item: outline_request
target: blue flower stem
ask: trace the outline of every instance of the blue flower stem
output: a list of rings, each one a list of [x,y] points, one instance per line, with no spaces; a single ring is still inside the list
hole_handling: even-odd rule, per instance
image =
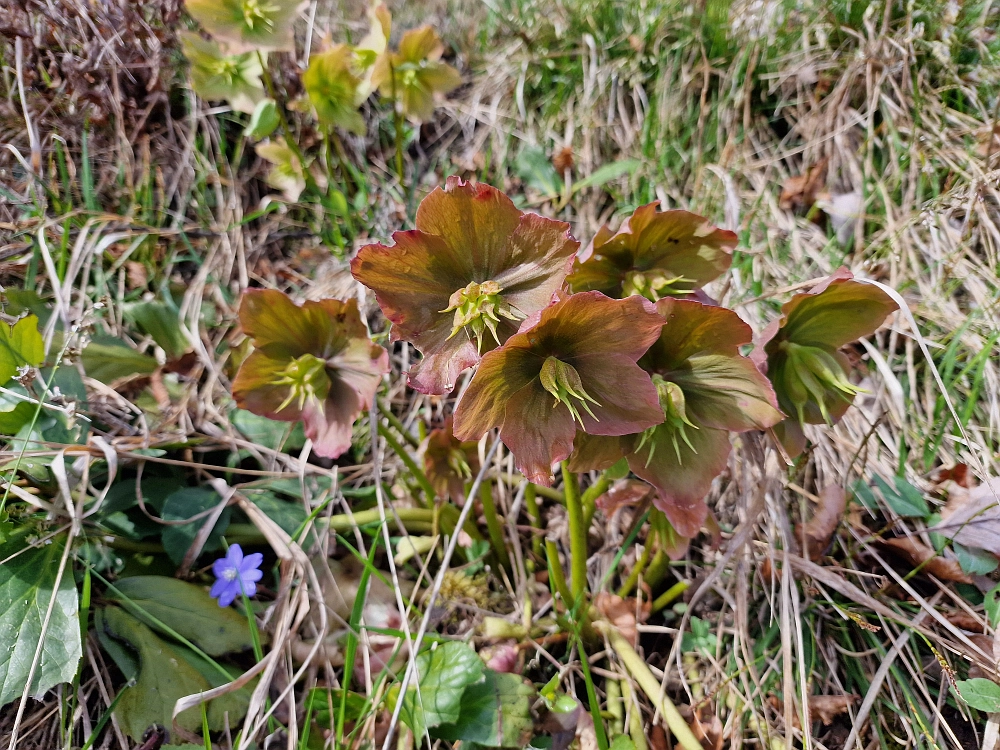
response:
[[[574,602],[581,600],[586,593],[587,583],[588,529],[585,525],[585,515],[576,476],[569,470],[567,462],[563,461],[561,465],[569,528],[570,548],[570,589]]]

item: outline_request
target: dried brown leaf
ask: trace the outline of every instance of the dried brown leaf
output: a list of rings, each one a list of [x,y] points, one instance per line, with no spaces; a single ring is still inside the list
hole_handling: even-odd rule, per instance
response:
[[[805,552],[811,560],[818,561],[828,547],[831,539],[842,517],[846,507],[846,492],[841,486],[830,485],[823,488],[819,495],[819,501],[814,509],[812,517],[806,524],[799,524],[797,531],[797,537],[804,540],[806,548]]]
[[[1000,482],[994,478],[991,482],[966,490],[958,485],[953,486],[947,505],[942,510],[940,523],[931,530],[941,534],[963,545],[988,551],[1000,556]]]
[[[620,633],[634,645],[638,643],[637,621],[636,617],[637,609],[635,598],[624,598],[605,592],[601,592],[594,597],[594,607],[610,622],[618,629]],[[649,613],[649,601],[638,607],[639,621],[644,621]]]
[[[809,706],[810,714],[818,719],[826,726],[830,725],[836,716],[846,712],[853,704],[859,700],[859,696],[854,694],[846,695],[810,695],[809,700]]]
[[[785,210],[796,211],[809,208],[816,202],[817,196],[825,185],[829,160],[826,156],[815,163],[803,174],[792,176],[786,179],[782,186],[782,190],[779,199],[779,207]]]
[[[935,554],[934,550],[913,537],[901,537],[882,540],[881,544],[897,554],[915,567],[920,567],[920,572],[947,581],[971,583],[971,579],[961,568],[957,560],[943,558]]]
[[[653,488],[647,483],[632,479],[622,479],[614,482],[608,490],[596,499],[596,504],[604,513],[606,517],[610,518],[622,507],[637,505],[649,495]]]

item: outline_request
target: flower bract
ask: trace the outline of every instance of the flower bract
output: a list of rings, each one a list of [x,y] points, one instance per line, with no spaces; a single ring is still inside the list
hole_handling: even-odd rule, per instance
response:
[[[517,466],[532,483],[551,483],[551,465],[569,456],[577,429],[592,435],[619,436],[643,431],[663,420],[657,392],[648,375],[636,363],[659,333],[663,320],[648,301],[637,296],[615,301],[595,291],[573,295],[558,294],[556,301],[524,322],[520,330],[501,347],[485,355],[455,412],[455,436],[460,440],[477,439],[490,429],[499,426],[501,439],[514,455]]]
[[[848,380],[851,364],[840,348],[860,338],[874,333],[898,306],[882,289],[853,279],[851,272],[843,268],[810,291],[796,295],[782,307],[782,315],[763,332],[757,358],[766,371],[777,394],[780,406],[788,418],[774,428],[775,433],[790,456],[797,456],[805,447],[804,424],[833,424],[843,416],[860,390]]]
[[[365,121],[358,110],[361,79],[354,67],[355,53],[348,45],[338,44],[325,51],[311,56],[308,68],[301,78],[321,125],[336,126],[358,134],[365,133]]]
[[[254,53],[230,54],[220,48],[217,43],[203,39],[196,34],[182,31],[180,35],[184,54],[191,66],[190,71],[191,84],[196,94],[206,101],[227,100],[236,112],[253,113],[256,104],[264,98],[264,88],[261,81],[262,69],[260,58]]]
[[[301,421],[319,456],[337,458],[350,447],[352,426],[359,413],[370,406],[382,375],[389,371],[388,352],[370,341],[355,300],[344,302],[333,299],[305,302],[300,308],[288,296],[275,290],[250,290],[244,294],[239,314],[243,331],[254,340],[255,349],[241,367],[233,383],[233,395],[239,406],[261,416],[283,421]]]
[[[491,186],[469,184],[453,177],[426,197],[417,209],[415,230],[394,233],[395,246],[376,244],[363,247],[351,264],[354,277],[375,292],[380,308],[393,325],[392,337],[412,342],[425,357],[409,374],[410,385],[423,393],[440,394],[452,391],[461,372],[477,363],[483,354],[499,346],[516,333],[521,322],[547,305],[563,284],[579,244],[568,233],[568,224],[518,210],[505,195]]]
[[[596,235],[591,246],[578,260],[568,281],[573,291],[597,290],[615,298],[638,294],[654,301],[662,297],[688,295],[716,278],[729,268],[738,237],[733,232],[712,227],[705,218],[683,210],[657,211],[658,201],[637,208],[616,233],[605,226]]]
[[[382,96],[393,99],[403,114],[417,121],[428,121],[433,114],[437,98],[457,88],[461,83],[461,77],[456,69],[440,60],[444,47],[436,31],[429,25],[407,31],[403,36],[397,52],[387,52],[377,59],[373,73],[373,82]]]
[[[773,390],[753,362],[740,354],[739,347],[752,341],[752,330],[731,310],[694,301],[665,298],[656,303],[656,310],[667,320],[659,336],[638,363],[651,374],[664,419],[641,433],[616,439],[579,436],[570,466],[575,470],[606,468],[625,455],[631,471],[657,488],[654,504],[664,512],[675,529],[683,536],[694,537],[704,521],[708,510],[703,500],[716,476],[724,470],[731,448],[729,433],[771,427],[782,419]]]
[[[210,596],[218,599],[219,607],[229,607],[236,598],[244,594],[248,597],[253,597],[256,593],[256,583],[264,576],[260,569],[263,559],[262,553],[252,553],[245,556],[239,544],[233,544],[229,548],[225,557],[216,560],[213,564],[213,570],[216,580],[210,590]]]
[[[211,35],[227,45],[232,53],[274,51],[286,51],[294,49],[293,23],[299,8],[303,5],[302,0],[186,0],[187,10]]]

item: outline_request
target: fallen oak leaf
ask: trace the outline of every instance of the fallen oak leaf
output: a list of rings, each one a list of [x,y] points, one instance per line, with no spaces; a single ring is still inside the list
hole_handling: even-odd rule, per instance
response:
[[[964,583],[972,583],[972,579],[962,570],[957,560],[947,559],[936,554],[932,548],[912,537],[899,537],[881,540],[881,545],[888,548],[898,556],[904,559],[915,567],[919,567],[921,573],[934,576],[940,580]]]
[[[812,518],[804,524],[798,524],[796,531],[797,538],[804,539],[806,553],[811,560],[818,561],[829,546],[832,537],[845,511],[847,495],[843,487],[835,485],[829,485],[820,490],[819,500],[813,512]]]

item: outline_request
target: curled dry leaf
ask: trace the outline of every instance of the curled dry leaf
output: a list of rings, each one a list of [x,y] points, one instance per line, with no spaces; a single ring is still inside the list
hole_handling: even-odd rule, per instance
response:
[[[855,703],[859,700],[859,696],[854,694],[846,695],[810,695],[809,700],[810,713],[821,721],[824,726],[829,726],[836,716],[846,712]]]
[[[604,513],[607,518],[611,518],[622,507],[637,505],[645,499],[653,490],[652,486],[642,481],[627,478],[618,480],[603,494],[596,499],[596,504]]]
[[[968,490],[958,485],[953,486],[947,505],[941,511],[941,522],[930,530],[966,546],[988,551],[996,555],[1000,555],[1000,496],[1000,481],[994,478],[987,483]]]
[[[829,158],[824,157],[808,168],[805,173],[789,177],[784,181],[779,199],[779,207],[784,210],[790,210],[797,211],[810,208],[816,201],[819,193],[825,188]]]
[[[898,556],[904,559],[915,567],[920,567],[920,572],[926,575],[931,575],[942,580],[965,583],[972,583],[971,579],[961,568],[957,560],[949,559],[936,555],[933,549],[913,537],[901,537],[882,540],[881,544],[888,548]]]
[[[845,510],[847,494],[841,486],[829,485],[821,490],[818,503],[814,509],[812,517],[806,524],[799,524],[796,530],[797,539],[804,539],[806,555],[814,561],[819,560],[827,548]]]
[[[637,619],[636,615],[638,610],[640,621],[644,621],[648,617],[650,606],[649,601],[645,602],[637,608],[637,603],[635,597],[625,598],[602,591],[595,596],[593,605],[608,621],[612,623],[627,640],[635,646],[638,641]]]

